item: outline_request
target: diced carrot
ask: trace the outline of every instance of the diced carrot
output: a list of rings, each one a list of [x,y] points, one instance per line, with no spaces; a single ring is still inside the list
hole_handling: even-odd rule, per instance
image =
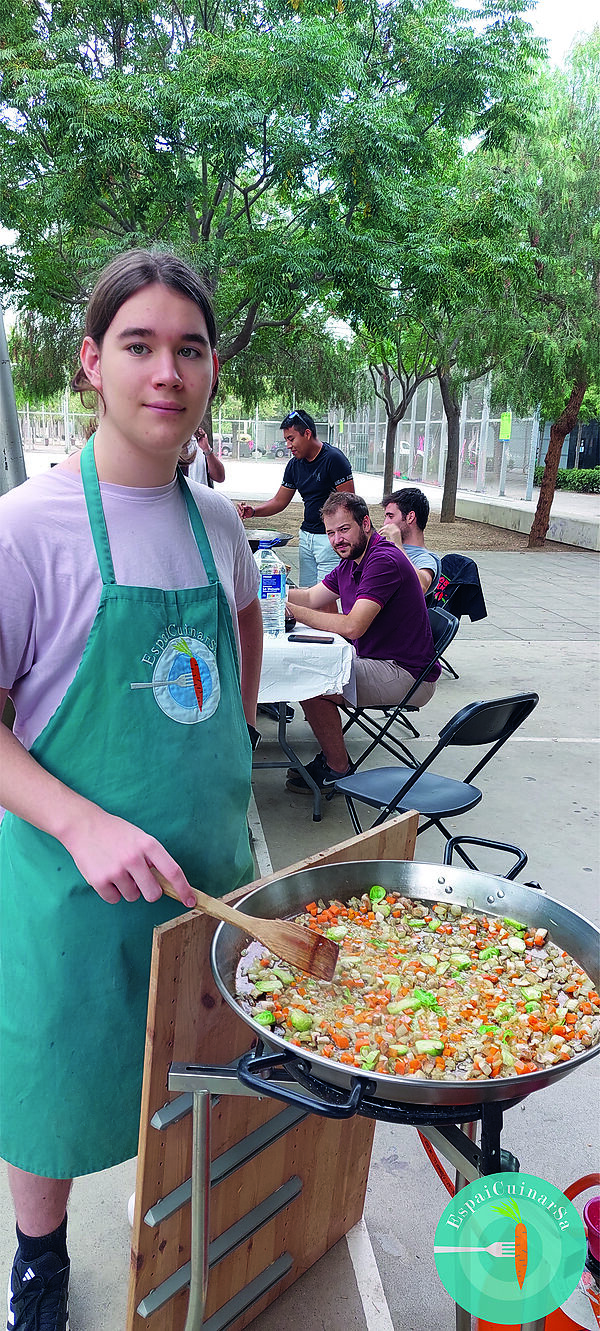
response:
[[[435,1060],[435,1064],[438,1069],[445,1069],[445,1058],[441,1056],[436,1056]]]
[[[565,1018],[565,1024],[571,1025],[576,1023],[577,1018],[574,1012],[568,1012]]]
[[[408,1068],[410,1072],[414,1072],[421,1069],[421,1064],[422,1060],[419,1058],[412,1058],[408,1063]]]
[[[579,1004],[579,1011],[584,1014],[589,1015],[592,1011],[592,1006],[590,1002],[586,1001]]]
[[[560,1025],[556,1024],[552,1026],[552,1034],[564,1037],[566,1037],[567,1033],[567,1029],[565,1025]]]
[[[333,1056],[334,1050],[334,1046],[331,1044],[327,1044],[323,1046],[321,1051],[324,1056],[329,1057]]]
[[[349,1049],[349,1038],[345,1035],[338,1034],[337,1032],[332,1032],[332,1038],[337,1047],[341,1049]]]
[[[340,1056],[340,1062],[346,1064],[350,1064],[354,1065],[355,1061],[354,1057],[350,1053],[343,1052]]]
[[[399,1075],[403,1075],[406,1070],[406,1059],[397,1059],[395,1062],[394,1069],[395,1073]]]

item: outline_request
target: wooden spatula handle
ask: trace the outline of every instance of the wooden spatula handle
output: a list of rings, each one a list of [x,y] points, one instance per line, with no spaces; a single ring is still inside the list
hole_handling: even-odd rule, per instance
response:
[[[212,897],[198,889],[191,888],[196,900],[197,907],[214,918],[233,924],[237,927],[242,927],[244,916],[240,916],[240,912],[236,911],[226,903],[217,898]],[[153,872],[164,893],[171,898],[179,901],[180,899],[172,884],[160,871],[153,867]]]

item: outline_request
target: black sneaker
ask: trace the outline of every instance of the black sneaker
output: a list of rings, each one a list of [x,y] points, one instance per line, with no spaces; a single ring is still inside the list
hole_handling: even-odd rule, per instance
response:
[[[306,768],[319,788],[324,789],[332,788],[342,775],[348,775],[350,767],[346,773],[334,772],[329,766],[322,752],[320,751],[312,761],[306,764]],[[301,773],[290,769],[286,783],[286,789],[300,793],[307,793],[312,794],[312,790]]]
[[[52,1252],[45,1253],[31,1262],[24,1261],[18,1248],[14,1261],[8,1289],[8,1306],[7,1331],[69,1331],[68,1311],[68,1291],[70,1264]]]

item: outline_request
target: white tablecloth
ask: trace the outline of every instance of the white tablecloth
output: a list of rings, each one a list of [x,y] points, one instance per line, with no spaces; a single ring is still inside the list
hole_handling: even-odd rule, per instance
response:
[[[264,703],[300,701],[324,693],[340,693],[351,679],[354,651],[352,645],[339,635],[334,635],[333,643],[309,643],[291,642],[289,633],[278,637],[265,636],[263,644],[263,659],[259,690],[259,702]],[[313,634],[319,632],[299,625],[296,632]]]

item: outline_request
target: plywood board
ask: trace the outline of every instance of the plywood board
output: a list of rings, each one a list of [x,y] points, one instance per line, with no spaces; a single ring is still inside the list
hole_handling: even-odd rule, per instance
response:
[[[171,1062],[228,1063],[250,1047],[250,1031],[219,995],[210,971],[209,952],[215,922],[194,911],[159,927],[155,932],[150,985],[127,1331],[184,1331],[188,1291],[182,1291],[146,1320],[136,1312],[139,1302],[190,1259],[190,1207],[186,1204],[161,1223],[152,1227],[142,1221],[149,1208],[188,1180],[191,1172],[191,1114],[160,1131],[151,1125],[154,1114],[177,1097],[166,1088]],[[294,1264],[279,1285],[233,1324],[232,1331],[240,1330],[359,1220],[364,1204],[374,1125],[367,1119],[327,1120],[312,1114],[211,1190],[211,1235],[213,1239],[295,1174],[302,1182],[301,1194],[278,1216],[216,1266],[210,1276],[206,1316],[210,1316],[284,1251],[290,1251]],[[286,873],[321,864],[357,859],[412,859],[419,815],[406,813],[380,827],[289,867]],[[284,1108],[272,1099],[225,1096],[211,1112],[213,1160]],[[261,879],[227,898],[234,901],[268,879]]]

